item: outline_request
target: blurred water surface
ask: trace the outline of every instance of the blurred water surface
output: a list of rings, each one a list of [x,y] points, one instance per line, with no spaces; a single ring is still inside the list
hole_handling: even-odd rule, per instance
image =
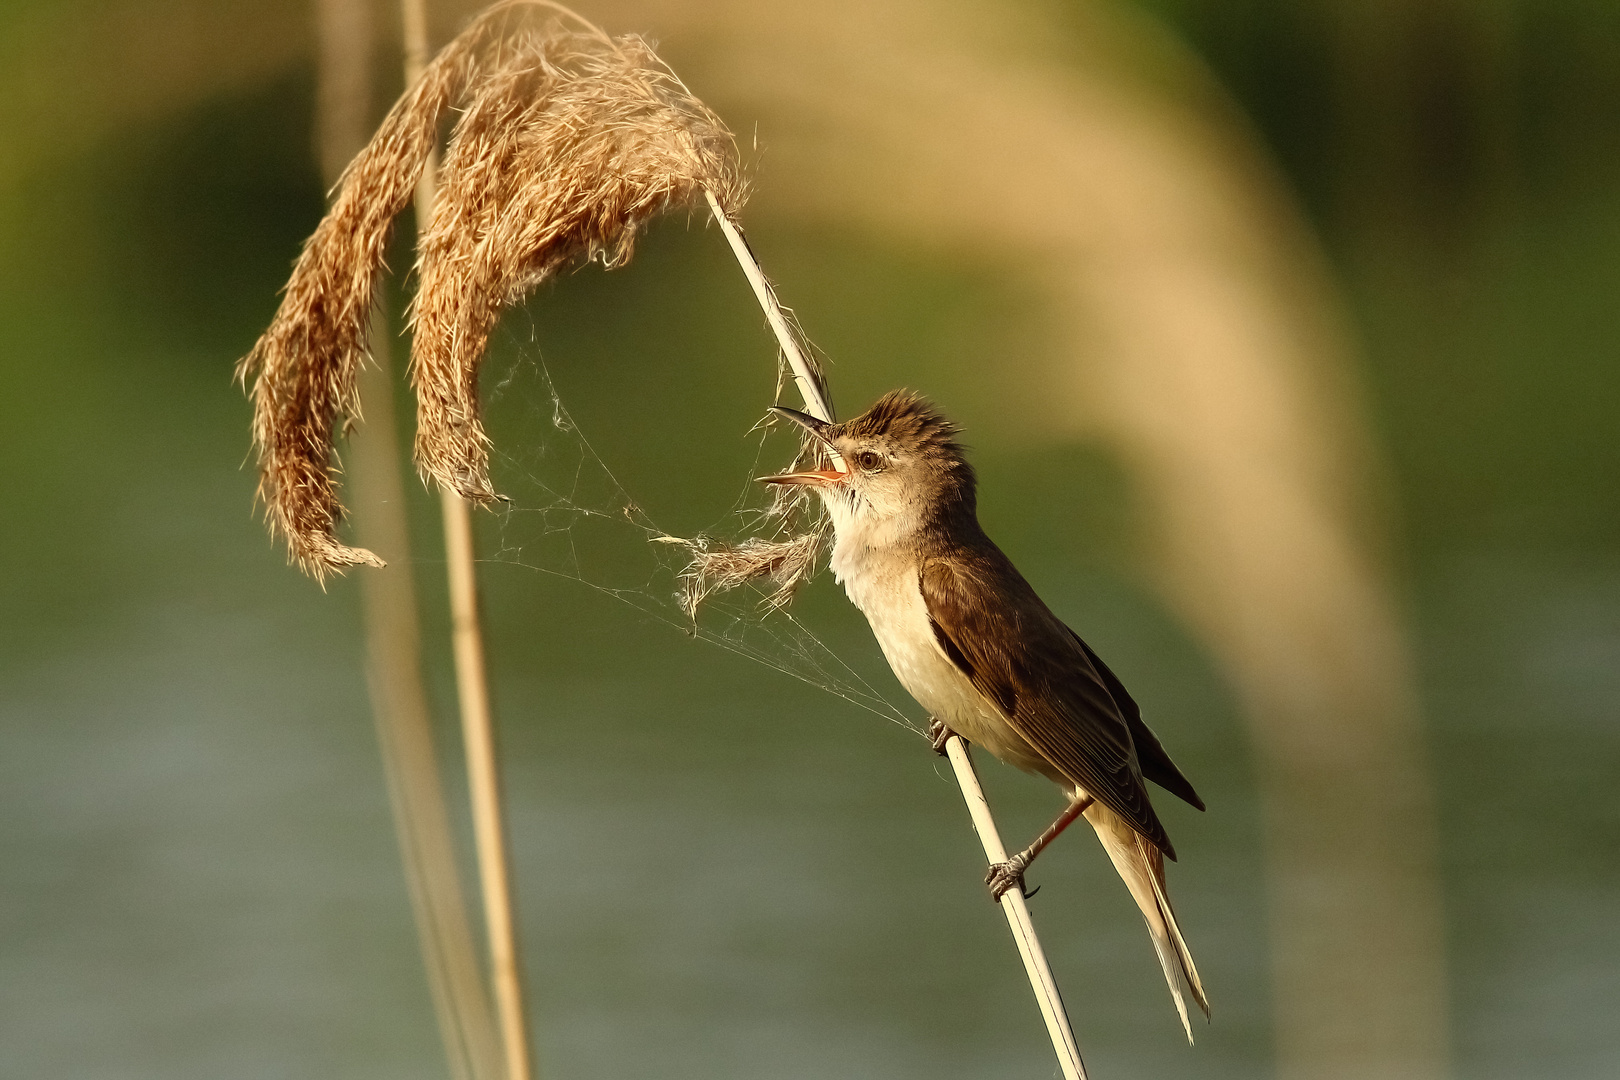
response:
[[[251,515],[245,404],[227,374],[273,310],[275,290],[322,203],[309,152],[307,70],[194,101],[8,175],[0,213],[0,466],[9,509],[0,550],[0,1073],[30,1077],[443,1076],[365,700],[353,582],[322,592],[288,568]],[[570,1076],[924,1077],[1049,1075],[1051,1058],[1002,922],[979,886],[980,858],[954,786],[919,740],[848,703],[697,641],[567,580],[494,560],[483,577],[542,1074]],[[1336,241],[1370,350],[1373,419],[1388,448],[1406,538],[1402,556],[1440,800],[1457,1076],[1609,1077],[1620,1060],[1619,813],[1609,795],[1620,760],[1620,562],[1612,468],[1620,282],[1620,182],[1613,171],[1569,188],[1529,186],[1473,218],[1460,249],[1404,237],[1371,249]],[[1041,860],[1034,908],[1095,1076],[1256,1076],[1271,1054],[1259,814],[1242,729],[1210,662],[1132,576],[1132,498],[1118,465],[1091,445],[1033,443],[994,408],[1007,371],[983,360],[1042,349],[1044,330],[1014,280],[967,259],[771,220],[752,230],[763,259],[835,363],[834,389],[847,412],[895,384],[924,388],[967,424],[983,480],[982,519],[1054,606],[1120,671],[1212,809],[1204,815],[1159,799],[1182,856],[1171,886],[1216,1009],[1192,1051],[1181,1040],[1139,919],[1095,844],[1077,834]],[[622,273],[585,272],[546,290],[507,326],[490,371],[508,384],[491,411],[502,444],[544,445],[547,415],[533,365],[542,357],[585,435],[659,522],[679,532],[723,519],[755,460],[744,433],[770,395],[769,346],[717,235],[670,221]],[[824,580],[795,609],[841,657],[906,708],[858,618]],[[433,692],[452,715],[432,500],[414,498]],[[986,764],[982,770],[1009,838],[1034,833],[1054,807],[1048,786]],[[480,527],[492,558],[515,527],[488,516]],[[514,464],[497,480],[522,503],[526,474]],[[1166,5],[1198,41],[1197,5]]]

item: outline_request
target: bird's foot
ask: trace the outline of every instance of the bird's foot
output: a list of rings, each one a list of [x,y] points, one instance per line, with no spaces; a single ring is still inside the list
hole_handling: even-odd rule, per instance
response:
[[[1027,890],[1024,881],[1024,873],[1030,861],[1022,853],[1007,861],[990,864],[984,881],[990,889],[993,900],[999,903],[1002,895],[1016,886],[1025,900],[1033,897],[1038,890]]]
[[[937,719],[932,719],[927,735],[934,751],[941,756],[947,756],[946,743],[955,733],[944,722]]]

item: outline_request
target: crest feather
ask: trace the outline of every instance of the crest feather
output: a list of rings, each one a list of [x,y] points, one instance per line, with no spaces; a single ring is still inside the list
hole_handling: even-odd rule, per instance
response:
[[[948,419],[927,399],[912,391],[899,389],[886,394],[864,413],[841,425],[841,434],[857,437],[885,436],[907,444],[921,451],[941,452],[959,460],[964,459],[964,449],[957,440],[961,429]]]

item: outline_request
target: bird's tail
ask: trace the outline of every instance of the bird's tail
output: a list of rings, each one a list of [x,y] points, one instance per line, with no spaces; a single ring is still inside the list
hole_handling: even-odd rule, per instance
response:
[[[1184,997],[1190,996],[1207,1018],[1209,1007],[1196,967],[1178,925],[1166,890],[1162,854],[1156,846],[1137,832],[1119,816],[1097,801],[1084,812],[1142,912],[1190,1044],[1193,1038]]]

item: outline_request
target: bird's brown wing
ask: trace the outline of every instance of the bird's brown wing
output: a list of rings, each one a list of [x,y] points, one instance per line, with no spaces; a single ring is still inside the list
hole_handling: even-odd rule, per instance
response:
[[[1095,668],[1126,721],[1144,778],[1169,791],[1201,811],[1207,809],[1190,782],[1174,763],[1155,734],[1141,718],[1140,708],[1108,666],[1072,628],[1067,629]]]
[[[1051,613],[1005,556],[988,543],[984,548],[954,551],[949,558],[926,558],[920,574],[921,591],[937,641],[950,659],[998,709],[1010,726],[1059,771],[1120,816],[1173,860],[1174,851],[1149,800],[1127,721],[1089,657],[1065,625]]]

